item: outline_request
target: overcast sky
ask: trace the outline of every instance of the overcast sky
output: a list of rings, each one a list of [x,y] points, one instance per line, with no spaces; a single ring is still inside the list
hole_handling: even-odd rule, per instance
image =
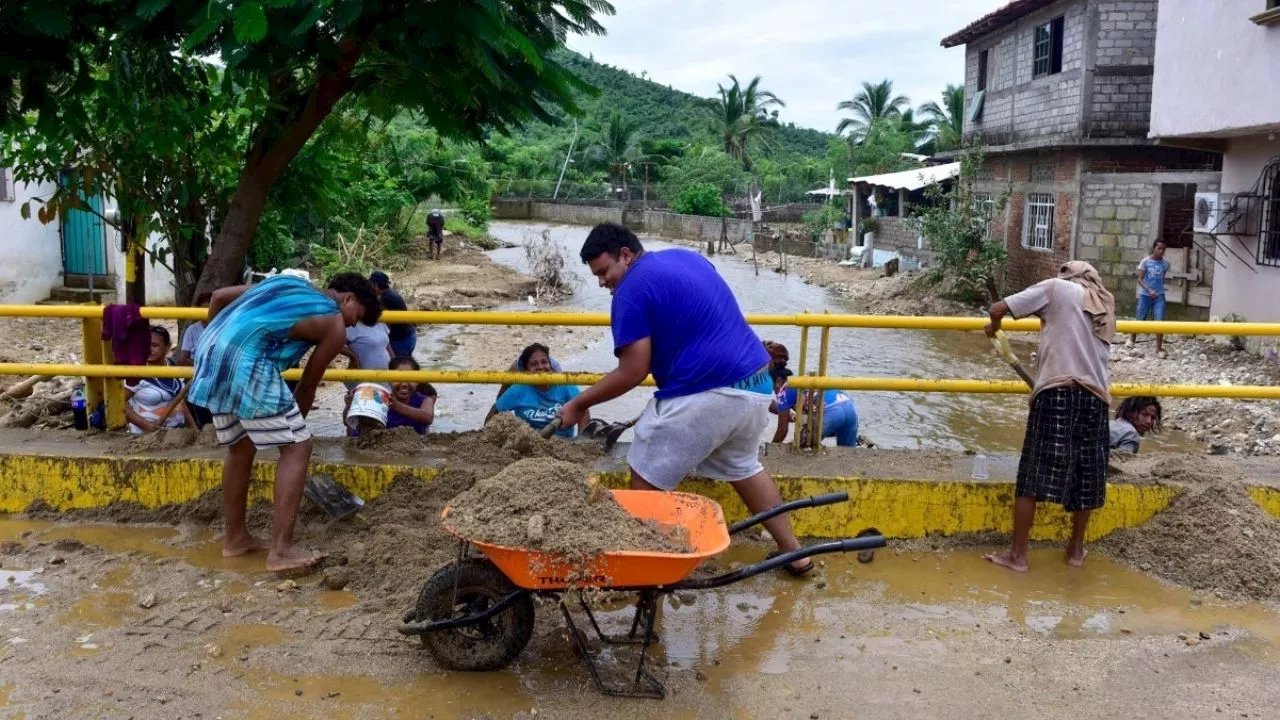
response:
[[[1005,0],[719,0],[613,0],[618,14],[602,19],[608,36],[570,39],[570,47],[599,61],[637,73],[647,71],[649,79],[701,96],[714,95],[718,82],[728,82],[726,75],[733,72],[744,83],[756,75],[764,77],[760,86],[776,93],[787,105],[779,114],[782,121],[833,132],[841,116],[835,104],[852,97],[863,81],[893,80],[896,92],[909,96],[914,106],[938,99],[946,83],[963,83],[963,48],[943,49],[939,40],[1009,1]]]

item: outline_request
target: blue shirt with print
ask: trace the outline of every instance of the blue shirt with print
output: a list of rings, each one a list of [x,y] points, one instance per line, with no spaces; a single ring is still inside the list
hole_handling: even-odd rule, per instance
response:
[[[731,386],[754,375],[769,363],[769,354],[747,323],[731,290],[707,259],[689,250],[673,249],[643,253],[632,265],[617,288],[612,302],[611,323],[616,355],[631,344],[649,337],[653,348],[650,369],[658,387],[655,397],[663,400]]]
[[[786,388],[777,396],[777,408],[780,413],[793,409],[797,405],[799,394],[796,388]],[[823,401],[824,407],[830,407],[834,405],[838,402],[851,401],[849,397],[841,391],[832,389],[824,390],[823,397]]]
[[[540,430],[552,421],[564,404],[579,394],[578,387],[565,385],[550,386],[545,392],[531,385],[520,384],[511,386],[497,401],[496,407],[499,412],[511,412],[536,430]],[[574,426],[558,430],[555,435],[566,438],[572,438],[577,430]]]
[[[1158,296],[1165,295],[1165,277],[1170,265],[1167,260],[1156,260],[1151,257],[1146,257],[1139,263],[1139,271],[1147,288]],[[1145,293],[1140,286],[1139,293]]]

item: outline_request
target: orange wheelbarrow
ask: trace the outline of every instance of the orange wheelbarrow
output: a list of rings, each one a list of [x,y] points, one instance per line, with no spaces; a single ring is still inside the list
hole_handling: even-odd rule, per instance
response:
[[[458,558],[433,574],[420,591],[416,606],[405,615],[400,633],[418,636],[439,665],[453,670],[486,671],[505,667],[523,651],[534,633],[534,595],[555,596],[567,627],[596,689],[607,696],[665,698],[665,687],[646,667],[647,650],[659,641],[654,629],[663,594],[717,588],[782,567],[797,560],[828,553],[872,550],[886,546],[885,538],[878,534],[828,541],[769,557],[764,561],[713,577],[688,580],[689,574],[703,561],[727,549],[732,535],[793,510],[848,501],[845,491],[788,502],[727,527],[719,504],[709,499],[688,493],[614,490],[612,495],[632,516],[684,530],[692,550],[686,553],[621,551],[605,553],[584,566],[568,564],[557,557],[533,550],[499,546],[459,536]],[[635,671],[625,682],[607,682],[595,658],[588,636],[575,622],[566,590],[592,588],[638,593],[638,602],[628,635],[621,637],[606,636],[580,592],[575,603],[582,609],[600,643],[640,646]],[[443,527],[458,536],[449,525],[450,507],[442,512]]]

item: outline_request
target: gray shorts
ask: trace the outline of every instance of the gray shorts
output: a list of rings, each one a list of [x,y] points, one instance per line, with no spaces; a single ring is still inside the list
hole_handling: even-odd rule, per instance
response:
[[[634,439],[627,456],[630,467],[650,484],[665,490],[673,490],[689,474],[711,479],[732,482],[748,479],[763,470],[759,457],[761,437],[769,421],[772,396],[729,388],[720,388],[688,396],[658,400],[651,399],[634,428]]]

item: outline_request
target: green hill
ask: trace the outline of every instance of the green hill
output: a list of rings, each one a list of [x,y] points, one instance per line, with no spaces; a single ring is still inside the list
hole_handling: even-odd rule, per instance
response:
[[[596,97],[582,97],[581,102],[588,123],[599,120],[615,109],[639,124],[639,135],[645,139],[668,139],[714,142],[704,114],[696,106],[698,97],[635,75],[628,71],[599,63],[579,54],[566,50],[557,58],[583,80],[600,91]],[[784,123],[769,139],[769,147],[765,155],[777,158],[820,157],[826,153],[828,141],[835,135]],[[538,123],[527,128],[524,135],[533,140],[543,140],[564,135],[566,139],[572,132],[572,123],[567,121],[558,127]],[[763,85],[768,88],[767,77]]]

